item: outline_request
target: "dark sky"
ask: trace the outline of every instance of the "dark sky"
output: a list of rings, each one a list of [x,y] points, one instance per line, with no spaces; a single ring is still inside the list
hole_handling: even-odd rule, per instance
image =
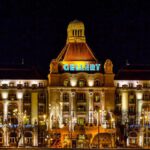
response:
[[[90,0],[90,2],[82,0],[32,0],[5,0],[0,2],[0,64],[14,64],[21,63],[21,59],[24,58],[25,63],[33,65],[41,69],[44,73],[48,73],[50,60],[56,57],[65,45],[67,33],[66,32],[68,23],[75,19],[82,20],[85,24],[86,35],[88,44],[94,52],[99,61],[103,63],[106,58],[112,59],[115,69],[116,70],[125,65],[127,59],[132,64],[150,64],[150,1],[146,0],[145,1],[127,0],[122,1],[100,0]]]

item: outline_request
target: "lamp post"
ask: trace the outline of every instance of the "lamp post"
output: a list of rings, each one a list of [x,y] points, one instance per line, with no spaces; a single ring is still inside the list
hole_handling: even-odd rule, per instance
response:
[[[13,115],[16,117],[18,117],[18,124],[16,127],[15,125],[10,123],[10,126],[11,124],[16,131],[18,128],[19,132],[19,136],[17,137],[16,135],[15,139],[16,138],[17,147],[21,139],[23,140],[22,143],[23,146],[25,143],[25,139],[24,134],[26,127],[26,126],[28,122],[28,118],[26,112],[27,111],[21,112],[19,112],[18,109],[14,109],[13,111]]]

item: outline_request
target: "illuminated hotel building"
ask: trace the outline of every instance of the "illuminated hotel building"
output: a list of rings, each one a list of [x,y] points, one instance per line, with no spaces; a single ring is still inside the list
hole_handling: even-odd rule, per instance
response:
[[[67,38],[66,43],[57,58],[51,61],[48,79],[45,78],[40,75],[35,68],[31,68],[24,65],[10,66],[0,66],[0,146],[15,146],[17,140],[19,146],[47,146],[53,148],[67,147],[68,148],[91,148],[114,147],[116,146],[116,141],[122,142],[122,136],[128,146],[135,146],[146,147],[150,146],[150,134],[149,130],[150,118],[150,66],[138,66],[128,65],[119,71],[115,76],[113,72],[113,62],[108,58],[102,65],[96,57],[86,42],[85,29],[83,22],[76,20],[70,22],[67,29]]]
[[[114,111],[115,106],[114,95],[115,91],[114,82],[113,65],[111,60],[107,59],[104,64],[100,64],[87,44],[85,34],[84,25],[82,22],[75,20],[68,25],[67,34],[67,39],[66,44],[56,59],[53,59],[50,64],[50,71],[48,75],[48,80],[44,78],[37,72],[35,68],[30,68],[24,65],[10,66],[12,67],[4,66],[0,66],[0,146],[37,146],[64,147],[76,147],[80,148],[99,147],[115,147],[115,133],[116,135]]]
[[[1,66],[0,71],[0,146],[15,146],[16,144],[16,137],[22,137],[21,138],[18,145],[21,146],[25,145],[26,146],[37,146],[41,144],[42,144],[45,139],[42,129],[44,121],[43,115],[46,114],[47,109],[46,111],[47,91],[46,89],[47,85],[47,80],[42,77],[35,69],[35,68],[26,67],[25,65],[19,65],[15,66]],[[20,134],[23,134],[23,136],[20,136]],[[38,125],[37,127],[37,123],[39,123]]]
[[[150,129],[149,131],[150,125],[150,74],[150,66],[142,65],[127,65],[127,66],[121,69],[115,77],[116,95],[116,103],[115,108],[116,120],[119,124],[128,125],[126,133],[128,134],[127,137],[127,146],[131,146],[150,147]]]
[[[48,84],[49,106],[49,131],[52,132],[56,131],[61,134],[61,143],[62,147],[67,147],[75,145],[77,147],[88,147],[90,144],[94,146],[101,147],[114,147],[115,143],[115,130],[114,113],[113,115],[115,104],[114,99],[114,95],[115,91],[114,82],[113,65],[111,60],[107,59],[104,64],[99,64],[99,62],[87,44],[86,41],[84,25],[82,22],[75,20],[69,24],[67,30],[67,37],[66,44],[56,59],[53,59],[50,64],[50,72],[48,76]],[[98,131],[100,135],[100,139],[98,139]],[[56,128],[60,128],[58,131]]]

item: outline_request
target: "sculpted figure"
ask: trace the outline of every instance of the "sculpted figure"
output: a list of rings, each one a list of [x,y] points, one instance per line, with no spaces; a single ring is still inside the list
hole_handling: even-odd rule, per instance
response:
[[[109,59],[108,59],[105,61],[104,68],[105,73],[113,73],[113,65],[111,60]]]

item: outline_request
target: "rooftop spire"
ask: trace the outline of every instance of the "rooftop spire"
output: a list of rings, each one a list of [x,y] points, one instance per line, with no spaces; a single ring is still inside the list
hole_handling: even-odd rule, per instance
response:
[[[75,43],[73,42],[80,43],[84,43],[86,42],[85,35],[85,30],[84,23],[80,21],[76,20],[75,20],[71,22],[70,22],[67,29],[67,43]]]

